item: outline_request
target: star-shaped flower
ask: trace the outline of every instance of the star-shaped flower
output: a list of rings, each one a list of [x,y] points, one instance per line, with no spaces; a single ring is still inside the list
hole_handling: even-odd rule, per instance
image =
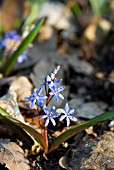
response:
[[[75,121],[77,121],[77,118],[73,116],[73,114],[75,110],[74,109],[70,109],[68,103],[67,102],[65,106],[65,110],[63,109],[58,109],[57,112],[65,114],[61,116],[59,120],[61,121],[66,118],[67,124],[68,127],[70,124],[70,120]]]
[[[32,108],[36,105],[34,104],[38,104],[38,106],[42,107],[43,105],[43,100],[44,100],[48,97],[46,96],[40,96],[41,92],[42,92],[42,88],[40,88],[35,92],[33,89],[32,94],[30,97],[26,97],[25,99],[27,103],[28,102],[31,101],[32,103],[30,107]]]
[[[64,99],[64,96],[61,94],[59,93],[65,89],[65,87],[63,86],[60,87],[54,86],[51,87],[51,92],[49,94],[55,97],[54,98],[58,103],[59,99],[59,98]]]
[[[15,30],[11,30],[13,31],[6,32],[6,33],[0,42],[0,47],[5,49],[5,55],[3,56],[10,56],[13,52],[17,50],[17,49],[21,43],[22,39],[20,35],[19,36]],[[27,55],[27,51],[31,48],[31,45],[29,45],[26,50],[19,55],[17,59],[17,63],[21,64],[22,63],[28,59]]]
[[[55,120],[53,119],[59,116],[61,114],[57,113],[54,113],[55,109],[55,106],[53,106],[49,112],[48,108],[44,105],[43,109],[45,113],[45,115],[43,115],[38,119],[41,120],[46,118],[45,125],[45,127],[48,126],[50,120],[52,123],[54,127],[56,124]]]
[[[41,85],[47,85],[49,89],[50,87],[50,90],[53,86],[56,87],[58,87],[59,83],[63,80],[62,79],[58,80],[55,78],[53,81],[50,76],[48,76],[44,79],[43,80],[43,84]]]

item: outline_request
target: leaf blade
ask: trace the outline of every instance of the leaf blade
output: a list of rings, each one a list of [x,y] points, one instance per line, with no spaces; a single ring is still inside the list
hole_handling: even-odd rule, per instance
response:
[[[62,134],[53,141],[47,153],[47,154],[58,148],[60,144],[61,144],[76,134],[89,127],[96,124],[97,123],[105,120],[110,119],[114,117],[114,111],[110,111],[112,112],[107,112],[90,120],[75,126],[71,128]]]
[[[40,142],[40,145],[45,149],[43,150],[47,150],[47,147],[45,142],[44,139],[41,134],[39,134],[36,130],[29,126],[23,123],[16,119],[11,117],[7,112],[0,107],[0,120],[7,124],[13,128],[13,131],[14,129],[18,134],[20,129],[20,128],[24,130],[25,132],[29,132],[27,133],[33,137],[33,139],[35,139],[39,144]],[[17,128],[15,129],[13,127]]]
[[[44,21],[44,19],[43,19],[39,20],[39,21],[33,29],[22,42],[19,46],[15,52],[14,50],[14,52],[11,56],[7,61],[4,67],[4,75],[7,76],[8,76],[10,72],[18,57],[28,46],[34,39],[38,33]]]

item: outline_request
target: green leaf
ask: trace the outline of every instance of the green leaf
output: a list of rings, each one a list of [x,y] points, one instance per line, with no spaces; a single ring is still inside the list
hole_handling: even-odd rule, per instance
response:
[[[23,26],[25,29],[25,26],[31,25],[38,17],[38,15],[40,11],[42,6],[46,0],[31,0],[33,1],[29,3],[31,3],[31,10],[28,16],[27,17],[27,18]]]
[[[19,134],[19,135],[23,140],[27,142],[29,146],[33,145],[34,143],[33,139],[21,128],[9,121],[5,116],[1,115],[0,116],[0,120],[6,124],[14,131],[18,134]]]
[[[15,52],[14,52],[11,56],[7,61],[7,63],[5,63],[4,74],[6,76],[8,76],[12,68],[16,62],[16,61],[18,57],[28,46],[34,39],[38,33],[42,25],[44,20],[43,19],[39,21],[33,29],[28,35],[22,42]]]
[[[114,117],[114,111],[110,111],[112,112],[109,112],[102,114],[101,115],[94,118],[90,120],[75,126],[71,128],[62,134],[53,141],[47,153],[47,154],[58,148],[60,144],[61,144],[76,134],[89,127],[93,125],[94,125],[99,122],[104,121],[106,120]]]
[[[28,135],[30,136],[29,138],[30,140],[30,137],[35,140],[42,146],[44,150],[47,150],[47,147],[45,142],[44,139],[41,134],[39,134],[36,130],[29,126],[10,116],[7,112],[0,107],[0,120],[4,122],[4,123],[8,125],[12,128],[13,128],[13,130],[24,138],[27,138],[28,140]]]
[[[101,14],[104,3],[106,3],[105,0],[99,0],[101,1],[97,0],[90,0],[91,8],[92,6],[92,11],[95,16],[100,16]]]
[[[81,14],[82,15],[81,9],[80,8],[78,4],[78,3],[75,2],[72,6],[71,8],[74,15],[74,16],[78,16],[78,18]]]

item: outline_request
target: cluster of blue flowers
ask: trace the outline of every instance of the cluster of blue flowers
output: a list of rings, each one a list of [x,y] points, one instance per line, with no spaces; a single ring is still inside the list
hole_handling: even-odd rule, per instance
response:
[[[42,109],[44,114],[40,116],[39,120],[46,119],[45,122],[45,127],[48,126],[50,120],[54,126],[56,125],[55,118],[59,117],[59,120],[62,121],[66,118],[67,124],[68,127],[70,124],[70,120],[75,121],[77,121],[77,119],[73,114],[75,110],[74,109],[70,109],[68,103],[66,103],[65,108],[65,110],[61,108],[60,108],[55,111],[55,106],[52,107],[50,111],[48,108],[49,107],[47,107],[53,96],[56,102],[60,101],[58,100],[60,99],[64,99],[63,95],[60,93],[66,88],[63,86],[59,86],[59,85],[62,80],[63,79],[57,80],[55,77],[57,73],[60,68],[60,66],[57,66],[50,74],[45,77],[42,81],[41,87],[36,91],[33,90],[31,96],[25,98],[26,102],[30,102],[33,103],[29,106],[32,108],[36,105]],[[46,96],[42,96],[40,95],[42,91],[43,86],[45,86],[46,94]],[[45,99],[46,103],[46,104],[43,105]]]
[[[20,35],[19,36],[15,30],[11,30],[13,31],[6,32],[6,34],[5,34],[0,42],[0,47],[5,49],[6,55],[7,57],[10,53],[10,56],[17,48],[20,44],[22,39]],[[22,63],[27,60],[27,50],[25,50],[22,54],[21,53],[17,59],[17,63],[21,64]]]

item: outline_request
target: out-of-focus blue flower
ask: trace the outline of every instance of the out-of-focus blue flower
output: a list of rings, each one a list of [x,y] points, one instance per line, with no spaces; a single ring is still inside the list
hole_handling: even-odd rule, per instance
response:
[[[14,44],[15,42],[19,42],[20,41],[20,37],[16,32],[15,30],[11,30],[13,31],[6,32],[6,33],[3,38],[1,42],[0,40],[0,47],[8,49],[10,45],[10,44],[7,43],[11,43],[13,40]]]
[[[31,106],[30,107],[32,108],[36,105],[34,104],[38,104],[38,106],[42,107],[43,105],[43,100],[44,100],[48,97],[46,96],[40,96],[41,92],[42,92],[42,88],[40,88],[35,92],[33,89],[32,94],[30,97],[27,97],[25,98],[26,102],[32,102]]]
[[[50,120],[52,123],[54,127],[56,124],[55,120],[53,119],[58,117],[61,115],[58,113],[54,113],[55,109],[55,106],[53,106],[49,112],[48,108],[44,105],[43,109],[45,113],[45,115],[43,115],[38,119],[41,120],[46,118],[45,125],[45,127],[48,126]]]
[[[59,98],[64,99],[63,95],[59,93],[65,89],[65,87],[63,86],[60,87],[54,86],[51,87],[51,92],[49,94],[55,97],[54,98],[58,103],[59,99]]]
[[[20,44],[22,40],[20,34],[19,36],[15,30],[11,30],[13,31],[6,32],[6,33],[0,42],[0,46],[1,48],[5,48],[6,54],[6,56],[10,54],[11,55],[15,50],[16,52],[16,50]],[[20,55],[17,59],[17,63],[21,64],[22,63],[27,60],[27,51],[31,46],[29,45],[25,51],[21,54]]]
[[[65,110],[63,109],[58,109],[57,112],[65,114],[61,116],[59,120],[61,121],[66,118],[67,124],[68,127],[70,124],[70,120],[75,121],[77,121],[77,118],[73,116],[73,114],[75,110],[74,109],[70,109],[68,103],[67,102],[65,106]]]
[[[21,53],[17,59],[17,63],[21,64],[22,63],[27,60],[27,51],[24,51],[22,54]]]

